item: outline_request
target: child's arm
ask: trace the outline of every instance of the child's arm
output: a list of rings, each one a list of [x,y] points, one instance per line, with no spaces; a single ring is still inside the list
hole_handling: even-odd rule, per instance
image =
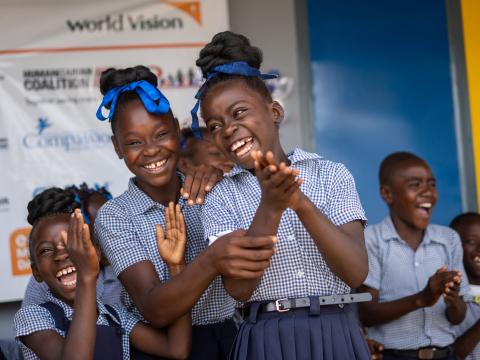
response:
[[[184,359],[188,357],[191,346],[191,319],[190,312],[187,313],[175,321],[164,330],[154,328],[141,322],[137,322],[130,335],[130,340],[134,347],[146,353],[159,356],[177,359]],[[182,271],[185,265],[186,230],[183,216],[180,210],[180,206],[170,203],[168,208],[165,210],[166,228],[165,235],[161,225],[157,225],[157,244],[159,252],[162,258],[168,266],[172,278]]]
[[[97,317],[96,302],[96,281],[99,270],[99,261],[94,247],[91,241],[88,225],[84,224],[81,212],[77,209],[70,219],[68,234],[62,233],[62,237],[66,245],[68,254],[76,270],[77,275],[76,282],[74,313],[67,335],[65,339],[52,330],[36,332],[22,338],[23,343],[42,359],[93,359],[96,334],[96,321]]]
[[[456,271],[448,271],[445,266],[437,270],[435,274],[431,276],[425,288],[420,292],[396,300],[378,303],[379,295],[379,291],[375,289],[365,286],[360,286],[359,291],[367,291],[372,294],[373,300],[369,302],[358,303],[359,313],[359,317],[364,326],[374,326],[384,324],[392,321],[420,308],[433,306],[441,297],[445,292],[448,283],[452,281],[458,275]]]
[[[454,325],[460,324],[464,320],[466,313],[467,307],[464,301],[462,296],[460,296],[460,287],[462,275],[459,270],[453,270],[457,272],[457,276],[453,278],[454,279],[447,284],[443,294],[445,302],[447,306],[446,312],[446,316],[450,323]]]
[[[277,242],[276,236],[281,217],[283,213],[288,206],[294,194],[298,191],[302,181],[296,178],[298,172],[283,164],[277,165],[273,163],[273,152],[268,152],[265,159],[260,151],[253,151],[252,155],[255,167],[255,173],[262,189],[262,193],[261,200],[256,212],[253,220],[247,232],[248,235],[261,236],[269,235],[274,237],[275,244]],[[258,277],[250,279],[237,279],[224,277],[224,285],[226,289],[232,297],[240,301],[248,301],[255,290],[263,274],[263,270]],[[266,159],[270,160],[269,164]]]
[[[462,335],[455,340],[454,346],[454,350],[455,354],[462,359],[466,358],[474,349],[478,345],[480,341],[480,319],[475,324]]]

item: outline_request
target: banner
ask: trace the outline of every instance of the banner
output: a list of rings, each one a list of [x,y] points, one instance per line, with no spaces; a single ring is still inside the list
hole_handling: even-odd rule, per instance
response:
[[[189,112],[194,103],[193,97],[201,79],[194,62],[200,49],[216,33],[228,28],[227,5],[225,0],[160,1],[112,1],[90,2],[56,2],[3,5],[0,14],[0,30],[3,35],[0,41],[0,161],[2,172],[0,182],[0,302],[21,299],[30,274],[28,243],[27,204],[35,194],[50,186],[64,186],[86,182],[91,186],[106,186],[115,197],[126,189],[130,175],[124,164],[112,150],[110,123],[96,120],[95,113],[101,99],[98,87],[100,73],[110,67],[120,68],[142,64],[148,66],[159,77],[160,87],[170,101],[175,115],[182,124],[190,122]]]

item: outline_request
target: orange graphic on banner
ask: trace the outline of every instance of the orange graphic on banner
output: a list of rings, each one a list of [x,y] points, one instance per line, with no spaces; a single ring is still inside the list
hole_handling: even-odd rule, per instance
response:
[[[12,275],[14,276],[27,275],[31,274],[29,254],[28,238],[31,228],[27,227],[28,228],[21,228],[14,230],[10,236],[10,247],[12,270]]]
[[[161,2],[174,7],[186,13],[192,17],[200,26],[201,24],[201,16],[200,1],[177,1],[161,0]]]

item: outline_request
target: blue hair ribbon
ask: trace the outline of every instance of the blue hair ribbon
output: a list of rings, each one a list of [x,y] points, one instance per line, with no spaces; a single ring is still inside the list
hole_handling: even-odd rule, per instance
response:
[[[157,87],[145,80],[139,80],[122,86],[110,89],[105,95],[100,105],[97,110],[96,115],[97,119],[103,121],[107,119],[111,121],[114,116],[119,94],[129,91],[134,91],[137,93],[145,108],[150,113],[156,114],[158,115],[167,113],[170,109],[170,105],[168,100]],[[109,106],[109,112],[108,116],[104,116],[102,112],[102,108],[108,106]]]
[[[209,71],[204,82],[194,97],[197,101],[191,111],[192,121],[192,125],[191,127],[195,137],[200,140],[201,134],[199,128],[198,112],[200,105],[200,99],[203,95],[207,87],[209,81],[221,74],[234,75],[239,75],[249,77],[258,77],[263,80],[277,78],[278,74],[261,73],[259,69],[252,67],[245,61],[237,61],[216,66]]]
[[[75,197],[74,200],[80,207],[80,209],[84,219],[84,221],[86,224],[90,224],[90,220],[87,214],[84,209],[80,198],[78,194],[75,193]]]

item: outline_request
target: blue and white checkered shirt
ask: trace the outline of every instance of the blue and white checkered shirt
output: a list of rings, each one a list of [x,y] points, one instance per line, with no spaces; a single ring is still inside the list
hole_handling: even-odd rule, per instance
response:
[[[463,322],[459,325],[455,327],[455,332],[457,337],[462,335],[480,320],[480,292],[474,294],[471,286],[470,292],[464,297],[467,304],[467,313],[465,318]],[[480,342],[473,350],[464,360],[480,360]],[[480,286],[476,287],[480,290]]]
[[[110,265],[103,267],[101,267],[96,284],[96,296],[105,304],[113,305],[117,304],[121,304],[120,298],[123,287],[113,271],[112,267]],[[48,285],[44,282],[37,282],[32,275],[25,291],[24,299],[22,301],[22,306],[34,304],[40,304],[45,303],[49,292]]]
[[[277,246],[279,251],[272,258],[272,264],[265,272],[250,301],[260,301],[321,295],[342,294],[350,293],[351,288],[330,270],[312,238],[294,211],[287,209],[282,216],[277,234],[278,240]],[[300,189],[320,210],[336,227],[355,220],[365,222],[366,218],[357,193],[353,177],[344,165],[322,159],[319,155],[297,149],[288,155],[292,168],[298,169],[303,182]],[[256,177],[248,171],[236,165],[214,189],[207,195],[205,204],[202,208],[202,218],[207,238],[230,231],[249,228],[261,199],[261,189]]]
[[[165,225],[164,206],[154,201],[140,189],[137,186],[133,177],[129,183],[128,190],[118,197],[109,201],[99,210],[95,223],[95,233],[100,242],[104,253],[108,259],[117,275],[129,267],[141,261],[151,261],[161,281],[166,281],[170,278],[168,268],[159,255],[156,239],[156,224]],[[233,316],[234,310],[234,301],[226,292],[223,287],[220,276],[218,276],[200,298],[192,310],[192,324],[201,325],[221,322]],[[199,213],[199,205],[188,206],[182,197],[179,202],[186,223],[188,240],[187,239],[186,260],[188,264],[207,246]],[[143,319],[141,315],[130,296],[124,291],[123,300],[127,308]]]
[[[14,322],[16,340],[20,345],[23,355],[26,360],[31,360],[38,359],[34,352],[24,345],[20,337],[32,334],[39,331],[52,330],[56,331],[60,336],[65,337],[65,332],[56,328],[54,319],[48,310],[43,307],[36,304],[31,304],[22,307],[15,315]],[[130,346],[129,339],[130,333],[138,320],[134,315],[126,310],[123,306],[113,305],[118,315],[120,322],[120,326],[123,330],[122,338],[123,358],[126,360],[130,358],[129,351]],[[73,316],[74,311],[72,307],[55,297],[49,290],[46,297],[46,302],[52,302],[58,305],[62,308],[67,319],[71,321]],[[96,323],[98,325],[109,325],[107,317],[116,322],[115,316],[106,314],[110,314],[101,301],[97,300],[97,309],[99,314]]]
[[[416,252],[400,238],[389,215],[381,223],[366,227],[365,236],[369,260],[369,272],[364,284],[369,287],[379,291],[379,302],[386,302],[395,300],[418,293],[425,288],[430,277],[441,267],[445,265],[449,270],[458,269],[464,274],[463,260],[463,251],[458,234],[451,229],[443,226],[430,224],[427,228],[421,243]],[[443,347],[452,344],[455,339],[455,331],[446,316],[446,304],[441,297],[434,306],[415,310],[391,322],[368,328],[369,337],[383,344],[386,349],[417,349],[423,347],[434,346]],[[468,290],[468,280],[463,276],[461,285],[460,294],[464,295]]]

